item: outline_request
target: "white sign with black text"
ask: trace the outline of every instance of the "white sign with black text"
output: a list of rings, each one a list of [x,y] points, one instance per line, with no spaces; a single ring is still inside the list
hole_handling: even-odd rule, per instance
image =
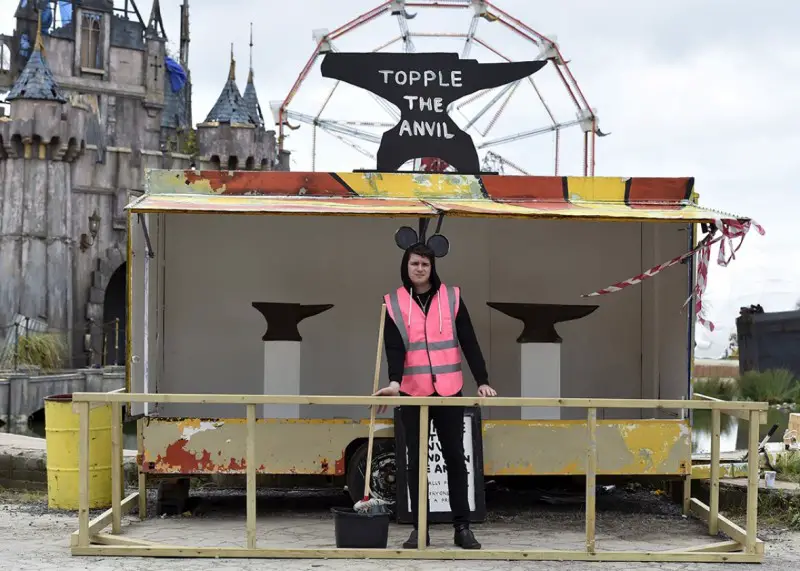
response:
[[[428,451],[428,483],[429,509],[430,513],[439,512],[447,512],[451,511],[449,499],[448,481],[446,467],[437,433],[431,421]],[[468,495],[470,511],[475,512],[475,494],[473,460],[473,420],[470,415],[465,414],[463,419],[464,425],[463,441],[468,480]],[[410,493],[407,486],[406,493],[409,512],[411,510],[411,504]],[[406,465],[408,465],[408,455],[406,449]]]

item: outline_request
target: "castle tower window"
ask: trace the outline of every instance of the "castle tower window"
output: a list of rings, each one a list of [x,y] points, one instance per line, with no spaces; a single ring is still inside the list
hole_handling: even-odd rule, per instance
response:
[[[85,68],[101,70],[103,66],[101,34],[101,23],[102,15],[98,13],[89,11],[83,11],[81,17],[81,66]]]

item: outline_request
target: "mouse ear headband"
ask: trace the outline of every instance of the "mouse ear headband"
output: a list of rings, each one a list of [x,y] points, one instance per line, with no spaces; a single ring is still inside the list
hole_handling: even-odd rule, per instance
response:
[[[395,241],[398,247],[404,251],[416,244],[426,244],[434,253],[435,257],[440,258],[446,256],[449,252],[449,241],[444,235],[440,234],[441,227],[444,215],[440,215],[435,232],[426,240],[426,232],[430,220],[421,218],[419,222],[419,233],[409,226],[404,226],[398,229],[395,234]]]

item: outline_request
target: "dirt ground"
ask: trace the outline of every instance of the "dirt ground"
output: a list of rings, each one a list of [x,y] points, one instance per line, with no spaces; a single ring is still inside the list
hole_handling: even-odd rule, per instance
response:
[[[69,536],[77,527],[77,514],[48,510],[44,495],[34,493],[0,492],[0,558],[3,570],[41,570],[104,569],[193,571],[276,568],[287,571],[312,568],[349,570],[457,569],[489,571],[519,569],[553,569],[553,562],[519,562],[347,561],[339,560],[317,561],[284,560],[279,563],[261,560],[160,559],[131,558],[87,558],[70,556]],[[520,548],[583,549],[583,507],[579,497],[547,493],[506,491],[492,494],[486,521],[472,527],[486,548]],[[664,496],[642,489],[614,491],[598,497],[597,534],[598,549],[614,550],[662,550],[710,542],[701,523],[681,516],[678,507]],[[203,546],[243,546],[245,541],[244,495],[238,490],[203,490],[194,492],[190,511],[182,516],[161,516],[155,513],[154,496],[149,497],[148,519],[125,518],[122,535],[166,543]],[[350,504],[342,493],[280,492],[264,491],[258,495],[258,542],[260,547],[334,547],[330,508]],[[759,535],[768,545],[764,564],[752,567],[768,571],[795,568],[800,561],[800,533],[774,527],[762,528]],[[589,563],[571,562],[557,564],[562,571],[591,568],[615,571],[636,571],[640,569],[719,569],[723,565],[709,564]],[[432,530],[433,547],[452,547],[452,531],[448,525],[435,525]],[[398,547],[408,534],[409,526],[391,525],[389,544]]]

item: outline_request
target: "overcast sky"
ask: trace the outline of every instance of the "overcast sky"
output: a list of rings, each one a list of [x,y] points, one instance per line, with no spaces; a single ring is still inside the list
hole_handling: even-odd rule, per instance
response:
[[[703,205],[754,218],[766,228],[766,237],[751,231],[735,261],[725,269],[712,262],[706,299],[717,329],[712,335],[698,326],[698,356],[721,355],[740,306],[759,303],[768,311],[790,310],[800,298],[800,245],[795,218],[800,212],[797,150],[800,144],[796,106],[800,101],[800,38],[796,32],[800,3],[791,1],[738,2],[673,0],[669,2],[562,0],[555,2],[498,0],[499,7],[545,35],[554,34],[583,93],[599,115],[601,128],[613,134],[598,141],[597,176],[694,176]],[[249,24],[253,21],[255,79],[264,114],[269,115],[269,101],[283,99],[313,51],[312,29],[333,29],[379,4],[376,0],[225,1],[191,0],[190,68],[194,85],[194,122],[202,121],[218,96],[227,75],[231,41],[234,45],[240,89],[244,90],[247,74]],[[487,139],[548,125],[547,117],[529,85],[522,84]],[[533,174],[553,174],[553,136],[547,134],[494,149]],[[334,95],[324,117],[384,122],[391,119],[371,98],[345,85]],[[371,166],[371,160],[322,132],[317,137],[317,170],[347,170]],[[336,42],[340,50],[371,50],[399,35],[395,19],[384,15]],[[480,20],[477,36],[515,60],[536,57],[537,47],[499,25]],[[412,31],[466,33],[469,27],[470,10],[427,10],[408,23]],[[576,110],[550,64],[535,76],[558,120],[574,120]],[[320,77],[318,63],[289,108],[315,115],[332,84]],[[572,127],[562,137],[561,174],[581,174],[580,132]],[[293,170],[311,169],[311,129],[305,125],[292,134],[287,146],[293,151]],[[180,0],[169,0],[161,5],[171,49],[178,51]],[[415,40],[418,51],[461,51],[463,40]],[[16,0],[0,0],[1,31],[8,34]],[[482,61],[498,61],[485,49],[475,45],[470,55]],[[145,19],[150,11],[150,1],[136,2]],[[489,97],[469,106],[477,111]],[[479,123],[484,130],[494,110]],[[359,143],[374,153],[375,144]]]

